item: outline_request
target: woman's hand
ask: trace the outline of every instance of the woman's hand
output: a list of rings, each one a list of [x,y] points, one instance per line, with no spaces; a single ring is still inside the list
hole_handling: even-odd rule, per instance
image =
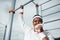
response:
[[[15,13],[15,10],[9,10],[9,13],[12,13],[10,12]]]
[[[37,24],[35,27],[35,31],[39,33],[43,32],[43,28],[41,24]]]

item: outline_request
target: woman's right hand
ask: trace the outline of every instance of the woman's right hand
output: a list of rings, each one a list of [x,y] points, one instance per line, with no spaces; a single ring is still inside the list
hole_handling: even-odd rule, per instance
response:
[[[14,13],[16,11],[14,10],[9,10],[9,13],[12,13],[10,12]]]

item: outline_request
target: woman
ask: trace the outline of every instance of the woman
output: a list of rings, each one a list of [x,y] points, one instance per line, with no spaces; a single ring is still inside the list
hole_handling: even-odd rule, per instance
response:
[[[40,15],[35,15],[33,18],[33,23],[32,21],[34,28],[33,29],[30,27],[26,25],[25,24],[23,18],[23,11],[20,11],[20,13],[18,19],[20,23],[20,25],[23,30],[25,35],[24,36],[24,40],[54,40],[53,35],[52,37],[50,33],[49,35],[49,33],[44,31],[43,28],[42,24],[43,22],[42,17],[41,19]],[[10,12],[14,12],[14,10],[10,10]],[[22,9],[21,8],[21,10],[22,10]]]

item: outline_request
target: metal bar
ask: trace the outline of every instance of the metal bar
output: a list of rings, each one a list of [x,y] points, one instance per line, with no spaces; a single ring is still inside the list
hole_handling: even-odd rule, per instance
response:
[[[33,4],[37,4],[33,1],[32,2]]]
[[[46,10],[57,6],[60,5],[60,3],[58,4],[57,4],[48,8],[41,10],[44,11]]]
[[[10,31],[9,35],[9,39],[7,40],[11,40],[12,29],[13,21],[14,13],[12,13],[12,15],[10,27],[10,29],[9,33]]]
[[[39,12],[38,7],[36,7],[36,13],[38,16]]]
[[[52,0],[49,0],[39,5],[42,6],[44,4],[45,4],[51,1]]]
[[[28,2],[23,5],[23,7],[33,1],[35,0],[32,0]],[[19,7],[14,11],[16,11],[21,8]]]
[[[44,4],[45,4],[51,1],[52,0],[49,0],[39,5],[42,6]],[[36,3],[32,1],[33,4],[37,4]]]
[[[41,17],[43,20],[42,13],[42,6],[40,6],[41,10]]]
[[[12,15],[10,27],[9,34],[8,40],[11,40],[12,29],[13,21],[14,15],[15,13],[13,11]],[[14,11],[15,7],[16,0],[13,0],[13,9]]]
[[[47,21],[49,22],[44,22],[44,24],[51,23],[52,22],[59,21],[60,19],[55,19],[57,20]]]
[[[24,6],[28,4],[33,1],[35,0],[32,0],[28,2],[23,5]]]
[[[60,11],[56,11],[58,12],[51,13],[47,15],[41,17],[46,17],[52,15],[60,12]]]
[[[52,0],[50,0],[45,2],[41,4],[40,3],[41,9],[41,17],[42,15],[42,5],[51,1]],[[36,5],[36,3],[32,1],[32,3]],[[36,8],[37,13],[36,11],[37,14],[38,12],[38,8]]]
[[[38,16],[39,12],[39,5],[32,1],[33,5],[34,3],[36,7],[36,13]]]
[[[3,40],[5,40],[6,32],[7,28],[7,24],[5,27],[5,28]]]

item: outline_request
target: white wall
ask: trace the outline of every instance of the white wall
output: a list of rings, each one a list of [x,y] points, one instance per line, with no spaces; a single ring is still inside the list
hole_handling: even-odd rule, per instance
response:
[[[2,28],[2,29],[0,29],[1,32],[0,33],[0,40],[3,40],[3,36],[2,35],[4,35],[4,29],[5,29],[5,25],[9,25],[11,19],[11,14],[8,13],[8,11],[11,9],[11,5],[13,5],[11,4],[12,0],[6,0],[6,1],[2,0],[0,1],[0,4],[1,6],[0,6],[0,23],[2,23],[2,24],[0,24],[0,28]],[[19,22],[18,22],[18,15],[20,10],[17,10],[14,16],[14,20],[13,19],[12,36],[11,36],[11,40],[23,40],[24,37],[24,33],[22,31],[21,27],[20,26]],[[24,6],[24,21],[25,21],[25,24],[29,25],[30,27],[33,27],[33,25],[32,25],[32,19],[35,14],[36,14],[36,8],[35,8],[35,5],[33,3],[30,3],[28,5]],[[44,16],[48,14],[50,14],[59,11],[60,10],[60,5],[54,7],[46,10],[44,10],[45,9],[60,3],[60,2],[59,0],[52,0],[50,2],[46,3],[46,4],[42,5],[42,10],[44,10],[44,11],[42,11],[42,14]],[[48,23],[44,25],[44,29],[46,30],[47,29],[49,30],[49,29],[60,28],[60,25],[59,24],[60,24],[60,21],[55,21],[55,22]],[[57,13],[49,16],[43,17],[43,20],[44,22],[51,21],[51,20],[60,19],[60,12]],[[60,29],[56,29],[56,30],[51,30],[47,32],[50,32],[55,38],[60,37],[60,32],[59,31],[60,31]],[[16,10],[18,7],[20,7],[21,4],[24,4],[30,0],[16,0],[16,6],[15,7]],[[36,0],[33,2],[41,4],[49,0]],[[39,7],[39,14],[41,15],[41,8]],[[3,26],[2,24],[4,24]],[[1,30],[3,30],[2,32]],[[9,26],[8,26],[9,27]]]

